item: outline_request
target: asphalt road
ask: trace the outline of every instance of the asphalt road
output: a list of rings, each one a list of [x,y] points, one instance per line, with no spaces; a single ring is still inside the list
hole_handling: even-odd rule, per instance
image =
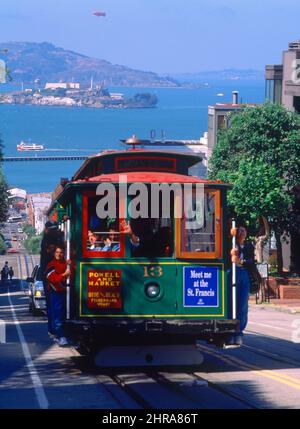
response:
[[[259,306],[251,309],[243,346],[239,349],[229,350],[218,349],[203,342],[199,344],[201,351],[204,355],[204,363],[195,369],[173,369],[145,371],[140,368],[129,371],[118,369],[113,373],[105,373],[96,370],[72,348],[59,348],[47,335],[46,320],[44,316],[34,317],[28,313],[28,298],[22,289],[23,281],[15,280],[0,287],[0,320],[5,321],[6,341],[0,344],[0,409],[12,409],[16,408],[31,409],[121,409],[135,408],[204,409],[300,408],[300,314],[289,314],[271,310],[261,310]],[[15,269],[16,277],[27,277],[38,258],[27,258],[23,255],[8,256]],[[0,339],[4,340],[3,335],[0,323]]]

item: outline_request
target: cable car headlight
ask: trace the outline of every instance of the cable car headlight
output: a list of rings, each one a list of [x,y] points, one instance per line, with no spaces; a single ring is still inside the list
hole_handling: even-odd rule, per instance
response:
[[[145,285],[145,291],[146,295],[150,298],[155,298],[159,296],[160,292],[160,286],[156,283],[149,283]]]
[[[34,288],[35,290],[35,297],[40,298],[43,296],[44,296],[44,291],[43,282],[41,281],[36,281]]]

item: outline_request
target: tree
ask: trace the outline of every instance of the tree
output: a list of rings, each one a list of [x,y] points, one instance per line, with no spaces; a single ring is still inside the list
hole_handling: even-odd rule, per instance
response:
[[[29,253],[32,254],[39,254],[40,252],[41,243],[42,239],[42,235],[37,235],[39,236],[31,236],[27,238],[24,242],[24,246]]]
[[[4,254],[6,250],[6,246],[2,236],[0,236],[0,255]]]
[[[235,211],[241,221],[253,229],[258,216],[265,216],[275,234],[278,254],[278,271],[282,272],[282,253],[281,236],[291,232],[294,226],[292,213],[290,209],[294,200],[293,190],[294,186],[300,183],[300,116],[287,110],[283,107],[276,104],[267,103],[256,107],[248,107],[230,117],[230,128],[221,131],[209,163],[209,177],[233,183],[233,188],[229,195],[229,204],[231,209]]]
[[[23,229],[23,231],[27,236],[28,238],[36,235],[36,229],[30,224],[25,224],[22,229]]]
[[[7,218],[8,206],[8,199],[7,184],[4,175],[2,171],[1,164],[0,166],[0,222],[5,222]],[[2,141],[0,135],[0,163],[2,159],[2,150],[3,146]]]
[[[125,104],[129,107],[153,107],[157,104],[158,100],[156,95],[155,94],[147,93],[137,93],[131,98],[129,98],[125,100]]]

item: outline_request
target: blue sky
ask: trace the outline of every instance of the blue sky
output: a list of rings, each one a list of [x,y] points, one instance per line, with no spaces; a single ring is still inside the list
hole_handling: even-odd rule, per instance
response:
[[[289,42],[300,38],[300,0],[133,0],[2,0],[0,8],[0,41],[27,41],[38,42],[47,41],[59,46],[130,67],[162,73],[167,72],[192,72],[230,68],[248,68],[263,69],[265,64],[280,63],[282,51],[287,48]],[[92,15],[93,11],[105,11],[107,16],[98,18]]]

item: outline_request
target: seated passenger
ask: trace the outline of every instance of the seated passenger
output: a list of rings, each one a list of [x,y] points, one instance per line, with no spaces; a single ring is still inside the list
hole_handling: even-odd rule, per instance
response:
[[[113,251],[115,252],[120,251],[120,244],[116,239],[116,231],[113,227],[109,228],[109,232],[108,235],[102,237],[103,246],[102,247],[98,247],[93,250],[97,251],[103,251],[101,252]]]
[[[89,229],[88,234],[88,249],[90,250],[94,250],[95,248],[95,246],[97,239],[96,235],[91,231]]]

